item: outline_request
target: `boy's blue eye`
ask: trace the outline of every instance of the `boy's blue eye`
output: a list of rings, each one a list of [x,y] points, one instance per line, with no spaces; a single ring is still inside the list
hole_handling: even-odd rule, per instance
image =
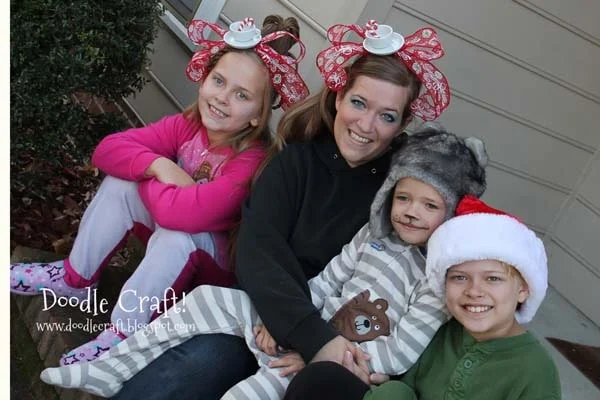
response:
[[[502,281],[502,278],[497,276],[491,276],[487,278],[489,279],[487,280],[494,282]]]
[[[449,279],[457,281],[462,281],[466,280],[466,277],[462,275],[452,275],[454,276],[450,276]]]
[[[240,98],[242,100],[247,100],[248,98],[247,94],[243,92],[238,92],[237,94],[238,98]]]
[[[219,86],[223,84],[223,79],[219,78],[221,77],[214,76],[213,79],[215,83]]]
[[[395,198],[400,201],[407,201],[408,199],[408,197],[404,195],[396,195]]]

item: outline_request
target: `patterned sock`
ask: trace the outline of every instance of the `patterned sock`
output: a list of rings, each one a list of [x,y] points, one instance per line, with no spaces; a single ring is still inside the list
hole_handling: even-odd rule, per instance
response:
[[[59,297],[74,297],[79,299],[83,299],[87,298],[88,292],[88,288],[74,288],[68,285],[65,281],[65,275],[64,260],[48,263],[15,263],[10,265],[10,291],[22,295],[39,295],[43,293],[43,289],[47,289],[53,294]]]
[[[121,342],[126,337],[121,334],[113,327],[109,328],[102,332],[94,339],[70,351],[61,357],[60,362],[60,366],[70,365],[75,363],[95,360],[102,354],[107,351],[113,346]]]

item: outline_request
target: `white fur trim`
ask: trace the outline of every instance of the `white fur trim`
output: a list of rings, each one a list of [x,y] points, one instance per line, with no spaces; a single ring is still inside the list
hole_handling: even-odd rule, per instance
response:
[[[529,286],[529,296],[516,313],[516,318],[519,323],[527,323],[533,318],[545,295],[547,287],[547,259],[543,243],[529,228],[512,217],[487,213],[476,213],[459,216],[448,220],[436,230],[429,240],[428,244],[426,272],[434,293],[441,298],[444,298],[446,272],[448,268],[469,261],[490,259],[502,261],[514,266],[521,274]]]

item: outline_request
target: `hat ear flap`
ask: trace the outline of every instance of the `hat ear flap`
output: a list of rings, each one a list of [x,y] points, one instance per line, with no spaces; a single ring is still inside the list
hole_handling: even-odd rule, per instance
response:
[[[398,171],[391,171],[382,186],[376,194],[371,207],[369,226],[375,237],[382,238],[388,235],[392,231],[391,218],[391,198],[395,189],[397,179],[393,176],[398,174]]]
[[[480,139],[475,137],[468,137],[464,139],[464,144],[475,160],[477,164],[470,162],[470,169],[469,178],[465,180],[465,193],[469,194],[473,194],[480,197],[484,192],[486,188],[485,169],[489,161],[484,142]]]
[[[485,147],[484,143],[481,139],[474,137],[469,137],[464,140],[466,147],[470,150],[480,166],[485,169],[488,163],[488,156]]]

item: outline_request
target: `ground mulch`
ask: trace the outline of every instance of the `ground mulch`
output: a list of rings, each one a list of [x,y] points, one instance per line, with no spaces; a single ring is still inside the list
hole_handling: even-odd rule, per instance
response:
[[[14,185],[10,193],[10,237],[11,252],[18,245],[64,254],[69,250],[72,245],[82,215],[94,194],[101,180],[98,170],[88,165],[78,165],[72,160],[62,160],[61,166],[57,167],[41,161],[32,160],[27,166],[40,177],[41,184],[33,187]]]
[[[37,177],[35,183],[11,181],[10,200],[10,247],[11,253],[18,245],[52,252],[66,257],[72,247],[82,215],[92,199],[103,177],[103,173],[91,165],[89,160],[75,160],[68,154],[55,153],[55,163],[47,162],[26,151],[19,155],[21,171]],[[125,116],[131,126],[142,126],[141,122],[136,117],[123,103],[109,103],[82,93],[78,93],[73,96],[92,113],[117,112]],[[116,266],[125,265],[127,261],[127,249],[116,255],[111,264]],[[89,149],[90,158],[93,149]],[[11,153],[11,157],[17,156]]]

